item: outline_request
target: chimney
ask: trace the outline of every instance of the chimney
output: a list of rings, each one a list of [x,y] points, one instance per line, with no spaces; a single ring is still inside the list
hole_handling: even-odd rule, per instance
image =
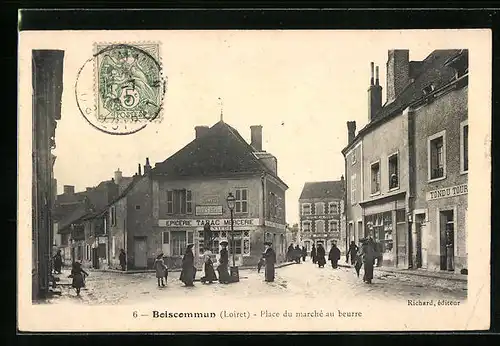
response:
[[[151,167],[148,156],[146,159],[146,162],[144,166],[144,174],[148,174],[151,170]]]
[[[410,80],[409,75],[409,50],[388,50],[387,73],[387,103],[390,103],[396,99],[396,98],[401,92],[408,84]]]
[[[64,185],[63,188],[63,193],[68,195],[70,194],[74,194],[75,190],[75,187],[72,185]]]
[[[260,125],[252,125],[254,126],[250,126],[251,132],[251,146],[256,150],[254,151],[261,152],[262,150],[262,126]]]
[[[86,187],[86,192],[88,192],[92,190],[92,188],[90,187]]]
[[[197,126],[195,127],[196,139],[198,139],[202,137],[202,136],[206,135],[209,129],[209,127],[207,126]]]
[[[348,144],[350,144],[354,141],[356,129],[356,122],[354,121],[349,121],[347,122],[348,134]]]
[[[370,86],[368,90],[368,123],[375,119],[376,116],[382,107],[382,88],[379,83],[379,66],[376,67],[376,74],[374,79],[374,64],[375,63],[371,62],[371,73]],[[374,81],[375,78],[375,83]]]
[[[122,173],[118,167],[117,171],[114,172],[114,182],[117,184],[119,184],[122,178]]]
[[[139,162],[138,167],[138,175],[141,176],[142,176],[141,168],[141,164]]]

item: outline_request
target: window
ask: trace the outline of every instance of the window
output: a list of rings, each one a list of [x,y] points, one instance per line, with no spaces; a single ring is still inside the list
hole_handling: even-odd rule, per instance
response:
[[[388,158],[389,185],[389,189],[397,189],[399,186],[399,174],[398,155],[397,153],[392,155]]]
[[[88,261],[92,260],[91,259],[91,246],[87,244],[86,247],[86,258],[84,258]]]
[[[338,232],[338,220],[330,220],[329,225],[329,231],[332,232]]]
[[[351,156],[351,165],[354,165],[356,162],[356,152],[357,151],[353,150]]]
[[[135,205],[135,209],[137,210],[140,210],[140,205]]]
[[[465,121],[460,124],[460,151],[461,169],[461,173],[465,173],[468,172],[468,121]]]
[[[189,190],[181,189],[179,190],[173,190],[167,191],[167,214],[192,214],[192,192]]]
[[[316,227],[315,232],[318,233],[324,233],[325,231],[325,224],[324,220],[317,220],[315,224]]]
[[[112,238],[112,258],[115,258],[116,252],[116,238],[114,235]]]
[[[213,255],[218,254],[219,252],[219,248],[220,232],[218,231],[212,231],[212,236],[211,241],[206,244],[205,245],[205,241],[204,237],[205,235],[203,231],[199,231],[201,232],[198,232],[198,240],[199,256],[203,256],[204,250],[206,246],[208,246]]]
[[[323,202],[319,202],[315,204],[315,214],[318,215],[323,215],[324,213],[324,204]]]
[[[310,221],[303,221],[302,224],[302,230],[305,232],[310,232],[311,228],[311,225]]]
[[[303,203],[302,206],[302,214],[305,215],[311,215],[311,204],[309,203]]]
[[[268,217],[271,218],[277,218],[278,216],[278,210],[279,204],[277,195],[272,192],[271,191],[269,195],[268,206]]]
[[[169,231],[163,231],[162,234],[162,244],[169,244],[170,240],[169,234],[170,235]]]
[[[376,162],[371,164],[371,194],[375,194],[380,192],[380,162]]]
[[[236,198],[235,207],[235,212],[238,213],[247,213],[248,211],[248,190],[245,188],[237,188],[236,191],[235,200]]]
[[[116,207],[114,206],[113,205],[110,209],[110,222],[111,226],[116,226]]]
[[[356,182],[356,174],[353,174],[351,177],[351,203],[352,205],[356,204],[356,187],[357,189]]]
[[[172,231],[170,232],[171,240],[171,255],[174,256],[182,256],[184,253],[187,245],[186,232],[184,231]]]
[[[442,179],[446,178],[446,160],[445,137],[445,131],[441,132],[429,137],[428,142],[428,174],[429,180]]]
[[[330,202],[329,205],[329,214],[338,214],[340,213],[339,208],[339,203],[337,202]]]

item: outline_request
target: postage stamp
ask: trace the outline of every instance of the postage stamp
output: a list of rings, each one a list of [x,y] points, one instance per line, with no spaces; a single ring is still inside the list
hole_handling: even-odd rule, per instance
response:
[[[162,68],[160,62],[160,45],[156,43],[95,43],[93,58],[87,61],[81,69],[77,78],[75,90],[78,105],[82,114],[90,124],[102,131],[112,134],[131,134],[143,129],[149,122],[159,122],[163,119],[162,110],[162,103],[165,91],[166,81],[162,74]],[[92,75],[92,81],[89,80]]]

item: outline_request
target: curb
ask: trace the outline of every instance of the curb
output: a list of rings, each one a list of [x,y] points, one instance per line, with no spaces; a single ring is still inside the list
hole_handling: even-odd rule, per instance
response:
[[[380,272],[396,274],[415,276],[432,278],[448,280],[455,281],[466,282],[468,281],[467,277],[462,277],[444,276],[437,273],[429,272],[424,272],[409,270],[397,270],[377,267],[373,267],[375,272]],[[349,265],[343,264],[338,264],[339,267],[350,268],[355,268]]]

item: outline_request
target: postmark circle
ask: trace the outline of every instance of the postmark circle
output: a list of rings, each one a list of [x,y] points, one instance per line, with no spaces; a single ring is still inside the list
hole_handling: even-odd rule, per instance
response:
[[[77,105],[82,115],[90,125],[103,132],[114,135],[124,135],[136,133],[152,122],[158,122],[162,120],[162,111],[163,101],[166,89],[166,79],[163,75],[160,60],[159,44],[149,43],[139,43],[137,44],[96,44],[94,55],[84,63],[77,74],[75,85],[75,94]]]

